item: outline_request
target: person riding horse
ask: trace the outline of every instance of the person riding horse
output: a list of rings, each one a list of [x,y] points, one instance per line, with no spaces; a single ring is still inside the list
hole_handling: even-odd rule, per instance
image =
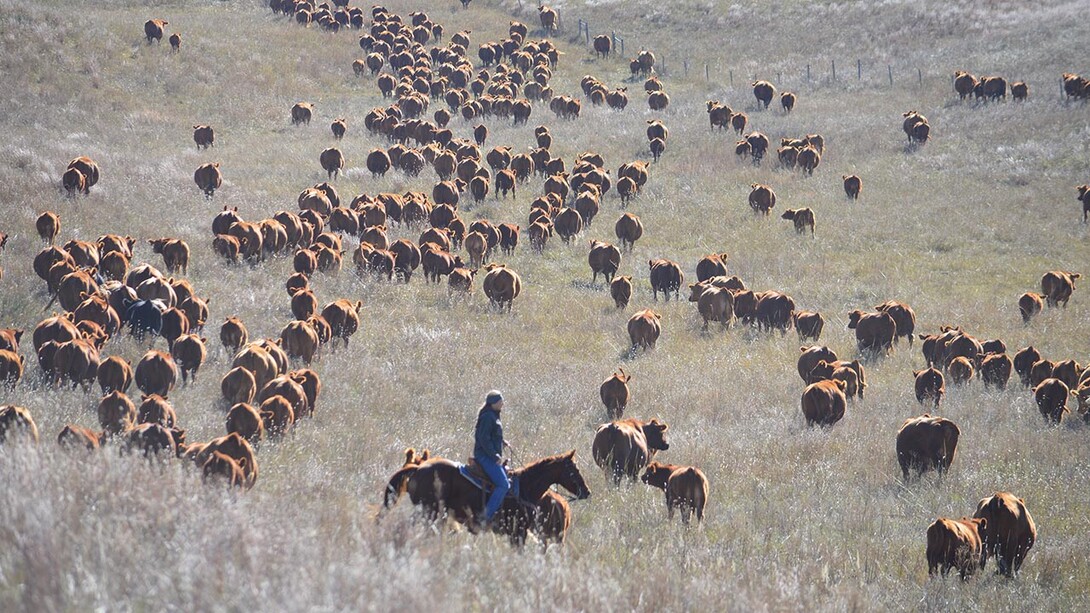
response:
[[[502,462],[503,447],[512,447],[504,440],[500,414],[503,407],[503,397],[499,391],[494,390],[487,393],[484,405],[479,411],[475,429],[474,459],[492,483],[494,487],[485,507],[484,514],[480,519],[482,525],[489,524],[502,505],[505,497],[512,486]]]

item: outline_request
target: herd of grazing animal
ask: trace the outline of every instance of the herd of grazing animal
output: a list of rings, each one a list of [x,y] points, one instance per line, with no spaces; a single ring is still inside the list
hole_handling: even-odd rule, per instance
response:
[[[478,45],[479,70],[468,57],[470,31],[458,32],[442,47],[444,28],[418,11],[405,20],[377,5],[369,13],[341,2],[317,5],[311,0],[273,0],[269,7],[303,26],[318,24],[323,30],[368,29],[358,40],[365,57],[352,63],[355,77],[371,76],[388,106],[374,107],[363,120],[366,133],[389,141],[365,155],[365,166],[376,179],[393,170],[414,178],[430,166],[439,178],[430,195],[423,192],[361,194],[343,201],[333,183],[346,169],[346,156],[336,146],[323,150],[317,159],[328,180],[300,192],[297,212],[281,211],[250,223],[226,206],[212,218],[212,252],[230,263],[290,255],[295,273],[285,281],[291,316],[276,339],[251,340],[244,322],[231,315],[220,326],[220,342],[232,359],[221,381],[227,435],[204,443],[189,443],[180,425],[186,414],[170,402],[171,390],[195,380],[208,355],[204,332],[210,305],[186,279],[192,251],[184,241],[168,237],[146,239],[171,276],[134,259],[135,238],[115,234],[56,246],[61,216],[45,211],[35,225],[46,246],[34,259],[34,269],[63,311],[41,321],[33,331],[34,354],[45,385],[101,386],[97,430],[69,423],[56,438],[64,446],[93,449],[107,446],[194,461],[204,477],[248,489],[258,478],[257,452],[263,439],[283,436],[314,411],[322,383],[310,364],[341,342],[345,347],[361,325],[362,302],[340,299],[321,305],[308,281],[316,273],[336,274],[349,251],[357,274],[406,283],[422,267],[426,284],[447,277],[448,295],[469,296],[477,279],[494,310],[510,311],[524,287],[519,273],[493,256],[513,253],[524,230],[531,250],[541,253],[554,235],[567,244],[590,228],[612,189],[624,209],[649,181],[652,165],[642,159],[624,163],[611,175],[601,154],[588,150],[569,160],[553,155],[549,126],[538,126],[528,154],[501,144],[481,154],[489,135],[484,119],[526,124],[537,103],[563,121],[579,119],[582,100],[555,92],[549,84],[562,54],[549,39],[530,40],[527,25],[511,21],[507,38]],[[906,304],[888,300],[870,312],[855,310],[846,315],[862,356],[878,359],[902,339],[921,339],[926,368],[913,373],[916,400],[937,410],[948,390],[977,380],[1001,389],[1015,371],[1048,422],[1061,423],[1073,394],[1085,419],[1090,419],[1090,371],[1073,360],[1048,361],[1030,346],[1010,358],[1002,341],[978,341],[959,327],[942,327],[939,334],[915,334],[915,312]],[[709,479],[698,467],[657,463],[657,453],[669,450],[666,423],[623,416],[631,401],[630,375],[621,368],[599,386],[609,422],[595,430],[591,457],[618,485],[625,477],[664,490],[668,512],[703,521],[709,494]],[[1036,527],[1023,500],[1005,491],[980,500],[973,518],[935,520],[925,531],[928,573],[956,570],[966,579],[993,556],[1004,575],[1017,572],[1036,538]],[[689,296],[707,332],[712,321],[727,329],[736,321],[765,331],[796,329],[801,342],[819,341],[827,319],[819,312],[798,310],[792,297],[780,291],[754,291],[728,272],[726,253],[712,253],[698,261]],[[861,360],[841,360],[829,347],[804,345],[796,367],[802,380],[801,411],[806,425],[831,427],[840,422],[868,387]],[[906,482],[929,470],[946,475],[954,461],[961,431],[952,421],[926,413],[906,420],[896,434],[895,453]],[[633,294],[632,277],[618,273],[645,229],[638,215],[624,211],[613,227],[621,247],[602,240],[588,241],[593,286],[601,274],[617,309],[627,309]],[[543,182],[542,194],[531,201],[526,227],[483,219],[463,220],[469,203],[502,198],[535,177]],[[404,463],[385,485],[384,507],[408,493],[415,503],[430,477],[440,478],[451,462],[408,448]],[[713,100],[705,104],[711,129],[738,132],[735,153],[759,165],[771,146],[768,136],[752,129],[749,116]],[[526,530],[560,543],[572,520],[568,502],[547,489],[530,502]],[[1041,279],[1041,292],[1021,295],[1017,306],[1026,325],[1045,307],[1067,306],[1080,274],[1053,270]],[[957,72],[953,83],[959,97],[1026,100],[1027,84]],[[821,134],[782,139],[776,155],[781,165],[812,176],[826,147]],[[663,315],[644,307],[627,320],[631,356],[654,349],[663,332]],[[681,264],[661,257],[647,261],[653,298],[679,299],[686,279]],[[0,329],[0,379],[13,388],[25,375],[21,329]],[[649,110],[666,111],[671,101],[655,71],[655,55],[644,49],[629,63],[633,78],[644,78]],[[0,406],[0,444],[19,436],[37,443],[39,432],[27,408]],[[66,193],[87,195],[100,178],[96,162],[81,156],[70,162],[60,181]],[[611,88],[587,74],[580,86],[590,104],[625,111],[628,88]],[[150,347],[136,365],[106,351],[124,329]],[[570,453],[541,460],[541,470],[560,465],[577,477],[573,483],[557,482],[582,498],[590,496]],[[199,166],[193,180],[209,200],[224,184],[218,161]],[[648,151],[655,163],[665,154],[670,133],[662,119],[647,120]],[[903,130],[911,144],[928,143],[931,127],[923,114],[904,112]],[[748,201],[755,214],[769,215],[777,200],[772,186],[753,183]],[[815,235],[815,211],[800,207],[781,214],[801,234]],[[1090,98],[1090,81],[1065,73],[1064,88],[1068,98]],[[316,114],[315,104],[300,101],[289,110],[292,125],[307,126]],[[768,109],[778,90],[766,80],[751,83],[759,109]],[[543,5],[538,10],[543,33],[554,34],[561,23],[557,10]],[[194,124],[193,140],[199,150],[216,146],[213,127]],[[168,21],[152,18],[143,28],[149,44],[162,40]],[[457,116],[475,125],[472,140],[458,137],[448,125]],[[851,201],[860,198],[862,179],[844,174],[843,189]],[[612,37],[594,38],[594,57],[611,58]],[[418,241],[389,238],[394,228],[422,229]],[[795,112],[798,95],[779,91],[783,113]],[[1077,187],[1085,221],[1090,213],[1090,186]],[[334,139],[343,139],[349,123],[340,117],[330,124]],[[141,393],[139,404],[127,396],[133,383]],[[181,36],[168,37],[173,51],[180,50]],[[163,337],[167,351],[153,349],[157,337]],[[432,104],[446,104],[426,118]]]

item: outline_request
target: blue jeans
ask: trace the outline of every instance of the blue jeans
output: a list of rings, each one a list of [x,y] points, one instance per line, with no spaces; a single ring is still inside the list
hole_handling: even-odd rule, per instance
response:
[[[492,482],[495,487],[487,502],[485,509],[485,519],[490,522],[501,506],[505,497],[511,486],[510,481],[504,468],[492,458],[480,457],[474,458]]]

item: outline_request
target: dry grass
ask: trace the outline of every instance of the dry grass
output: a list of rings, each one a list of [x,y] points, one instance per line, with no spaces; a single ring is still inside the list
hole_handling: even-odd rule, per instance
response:
[[[1088,301],[1080,288],[1066,311],[1049,311],[1023,329],[1014,302],[1050,268],[1083,270],[1090,252],[1072,187],[1088,177],[1086,106],[1065,104],[1051,85],[1069,64],[1087,31],[1069,26],[1080,3],[1047,2],[1031,11],[1006,3],[735,3],[595,3],[565,5],[563,14],[616,22],[618,32],[673,58],[688,54],[765,76],[845,57],[895,58],[925,67],[924,86],[879,87],[877,83],[787,83],[801,94],[796,113],[751,112],[752,125],[774,137],[821,132],[828,152],[812,178],[739,163],[730,152],[734,137],[708,132],[703,103],[711,97],[753,111],[747,88],[670,78],[669,150],[634,204],[648,231],[621,269],[638,280],[630,310],[615,312],[605,289],[587,284],[586,240],[611,237],[619,200],[610,194],[595,225],[570,248],[556,241],[540,257],[523,248],[507,261],[523,276],[525,290],[511,314],[489,313],[480,294],[467,304],[448,304],[444,287],[363,282],[348,272],[314,279],[321,302],[346,297],[365,301],[364,325],[348,349],[325,355],[317,365],[325,386],[317,415],[284,441],[261,448],[259,484],[244,496],[204,487],[194,472],[177,464],[151,464],[106,452],[90,457],[64,454],[51,443],[65,422],[93,425],[96,395],[38,387],[30,376],[2,400],[31,408],[45,439],[39,449],[0,449],[0,609],[29,611],[104,608],[215,610],[259,609],[626,610],[969,609],[1074,610],[1085,607],[1090,574],[1086,517],[1090,511],[1090,453],[1085,426],[1045,427],[1025,390],[953,389],[941,413],[962,426],[962,446],[947,481],[901,486],[892,440],[902,420],[922,412],[912,396],[910,371],[922,362],[916,345],[868,368],[868,395],[831,431],[807,430],[800,416],[795,337],[761,336],[740,328],[703,335],[691,304],[659,303],[665,330],[657,350],[622,364],[634,375],[631,414],[670,422],[672,447],[661,460],[701,466],[712,482],[707,523],[691,530],[667,523],[661,493],[638,485],[612,489],[588,461],[591,435],[604,416],[596,387],[622,360],[627,315],[648,306],[646,260],[663,256],[682,262],[688,276],[703,253],[727,250],[730,270],[758,289],[780,288],[829,319],[822,342],[849,356],[854,351],[845,312],[895,298],[914,305],[922,332],[957,323],[981,338],[1002,338],[1012,350],[1033,343],[1049,357],[1087,360]],[[180,2],[157,6],[119,0],[85,5],[0,1],[0,66],[10,93],[0,99],[0,194],[7,231],[0,324],[31,329],[48,299],[29,265],[38,245],[32,220],[46,208],[62,214],[62,239],[120,234],[184,237],[194,249],[189,278],[212,305],[210,339],[225,316],[239,314],[254,337],[275,336],[291,316],[283,286],[291,261],[225,268],[210,251],[209,221],[222,205],[238,206],[248,220],[293,207],[299,190],[324,179],[317,155],[332,142],[328,121],[347,116],[347,176],[336,182],[341,195],[430,188],[436,177],[372,179],[361,165],[368,149],[383,144],[365,134],[361,117],[380,101],[370,78],[354,79],[349,63],[361,54],[353,34],[326,35],[277,20],[258,3]],[[571,540],[563,549],[514,551],[501,539],[434,532],[412,524],[404,508],[377,525],[371,515],[404,446],[426,446],[449,458],[469,454],[475,407],[492,386],[506,391],[508,435],[525,459],[576,448],[595,496],[575,505]],[[923,556],[925,527],[937,516],[970,514],[977,500],[1001,488],[1026,498],[1041,536],[1017,580],[928,581]],[[558,155],[600,150],[611,167],[648,155],[643,131],[649,114],[635,81],[625,113],[585,107],[579,121],[559,122],[538,106],[527,128],[490,122],[490,143],[529,147],[537,123],[552,125]],[[230,360],[217,346],[198,383],[175,391],[171,398],[192,441],[222,434],[218,381]],[[960,68],[1027,78],[1034,89],[1028,104],[955,104],[947,75]],[[469,11],[402,1],[386,4],[402,14],[424,7],[452,33],[469,27],[475,43],[500,37],[510,16],[498,5],[476,0]],[[818,213],[817,238],[799,239],[787,221],[751,217],[745,198],[753,181],[774,185],[781,209],[808,205]],[[565,44],[557,91],[575,94],[584,72],[618,85],[628,76],[624,61],[594,62],[584,48]],[[56,188],[66,160],[84,153],[98,160],[104,176],[89,198],[66,200]],[[930,117],[935,140],[916,152],[905,152],[899,114],[913,107]],[[185,38],[180,56],[143,43],[141,23],[152,16],[166,18]],[[465,215],[523,224],[534,185],[513,201],[490,200]],[[209,204],[192,184],[192,170],[205,161],[221,161],[226,185]],[[287,109],[299,99],[318,104],[310,127],[290,128]],[[191,124],[215,125],[218,145],[206,153],[192,148]],[[862,175],[865,193],[857,205],[844,201],[839,175]],[[120,338],[106,352],[137,360],[143,349]],[[135,260],[161,265],[144,243]]]

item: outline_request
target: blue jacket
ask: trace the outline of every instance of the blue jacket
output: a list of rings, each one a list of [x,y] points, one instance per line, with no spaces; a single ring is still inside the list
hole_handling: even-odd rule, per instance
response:
[[[483,406],[478,415],[475,431],[475,439],[474,456],[492,459],[498,462],[502,454],[504,438],[499,412]]]

